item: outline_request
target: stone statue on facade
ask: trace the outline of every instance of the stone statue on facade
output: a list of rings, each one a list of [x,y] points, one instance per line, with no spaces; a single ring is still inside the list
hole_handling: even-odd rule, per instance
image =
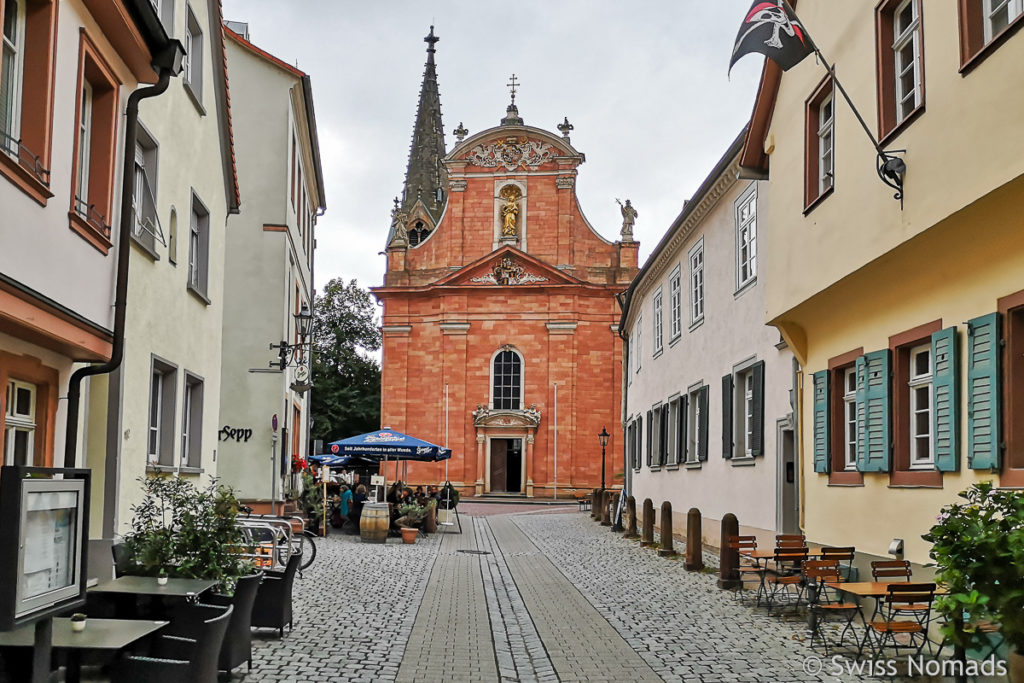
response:
[[[509,185],[502,189],[500,195],[505,200],[500,211],[502,222],[501,234],[503,238],[513,238],[518,236],[518,231],[517,222],[519,210],[519,206],[518,201],[521,195],[519,189],[513,185]]]
[[[400,209],[398,197],[394,201],[394,207],[391,213],[392,221],[391,228],[391,239],[388,245],[390,247],[407,247],[409,244],[409,240],[407,224],[408,215]]]
[[[620,204],[623,221],[620,233],[624,242],[629,242],[633,241],[633,227],[638,214],[637,210],[631,205],[630,199],[626,199],[624,205],[620,200],[616,198],[616,202]]]

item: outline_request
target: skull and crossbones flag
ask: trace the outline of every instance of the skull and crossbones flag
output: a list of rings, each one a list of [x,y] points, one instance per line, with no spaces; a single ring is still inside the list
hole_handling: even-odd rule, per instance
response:
[[[778,64],[785,72],[816,50],[814,44],[786,0],[755,0],[745,18],[738,33],[729,65],[729,70],[743,56],[750,53],[761,53]]]

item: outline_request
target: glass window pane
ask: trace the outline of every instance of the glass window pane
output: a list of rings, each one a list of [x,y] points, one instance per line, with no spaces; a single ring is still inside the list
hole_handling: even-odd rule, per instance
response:
[[[29,446],[31,431],[22,429],[14,429],[14,435],[13,458],[15,465],[32,465],[30,455],[30,444]]]
[[[15,415],[27,416],[32,415],[32,390],[25,387],[16,387]]]

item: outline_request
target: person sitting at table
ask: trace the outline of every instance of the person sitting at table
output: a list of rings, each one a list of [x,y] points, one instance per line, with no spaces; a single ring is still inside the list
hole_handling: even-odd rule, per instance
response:
[[[341,524],[339,528],[344,529],[345,524],[350,521],[350,515],[351,505],[353,498],[353,493],[347,485],[342,485],[338,506],[341,520]]]
[[[352,522],[352,533],[360,533],[360,523],[362,510],[365,503],[368,498],[366,486],[360,483],[355,489],[353,496],[350,518]]]

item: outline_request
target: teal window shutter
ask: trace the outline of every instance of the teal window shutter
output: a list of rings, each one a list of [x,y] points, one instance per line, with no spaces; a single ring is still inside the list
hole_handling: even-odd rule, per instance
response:
[[[751,451],[753,456],[764,456],[764,418],[765,364],[763,360],[757,362],[751,369],[753,380],[753,414],[752,419],[753,423]]]
[[[997,312],[968,321],[968,376],[967,380],[968,432],[968,462],[970,468],[998,470],[1000,466],[1000,415],[1001,411],[1000,390],[1000,320]]]
[[[933,391],[932,432],[934,440],[934,451],[936,467],[939,471],[952,472],[959,470],[959,384],[960,380],[959,367],[957,327],[952,327],[938,331],[931,336],[931,351],[933,362]]]
[[[829,414],[828,407],[829,385],[829,371],[823,370],[813,374],[813,449],[814,471],[818,473],[828,473],[830,461],[829,454]]]
[[[890,355],[888,348],[866,354],[856,359],[856,374],[857,384],[856,397],[857,415],[859,428],[857,462],[858,470],[862,472],[886,472],[890,471],[891,449],[890,408],[891,404]]]
[[[705,385],[699,390],[698,401],[700,415],[699,430],[699,441],[697,445],[699,461],[708,461],[708,455],[709,393],[709,386]]]
[[[688,436],[687,432],[689,411],[688,400],[688,396],[684,393],[680,398],[676,426],[676,439],[677,445],[676,450],[677,454],[676,463],[684,463],[687,459],[687,452]]]
[[[733,455],[733,376],[730,374],[722,377],[722,457],[729,460]]]

